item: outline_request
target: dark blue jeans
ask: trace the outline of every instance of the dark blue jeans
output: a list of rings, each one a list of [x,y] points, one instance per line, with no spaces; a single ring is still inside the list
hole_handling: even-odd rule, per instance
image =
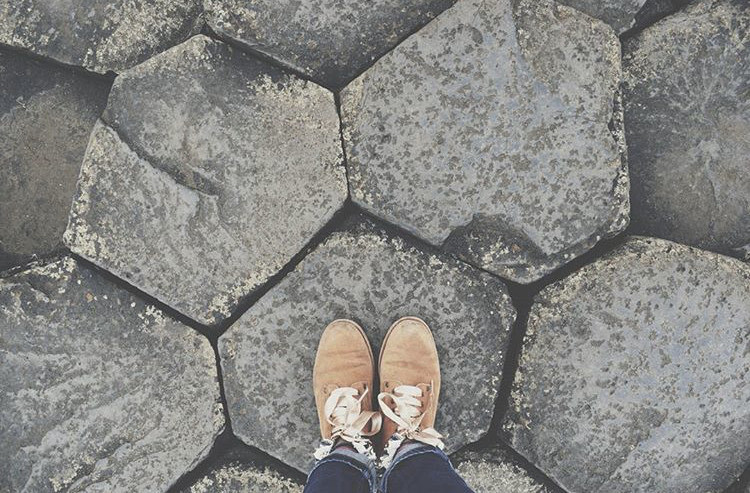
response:
[[[392,464],[384,473],[379,490],[383,493],[474,493],[454,470],[447,456],[440,450],[434,447],[420,445],[397,455]],[[318,462],[310,474],[303,493],[374,493],[378,491],[378,483],[374,468],[364,456],[344,450],[335,452]]]

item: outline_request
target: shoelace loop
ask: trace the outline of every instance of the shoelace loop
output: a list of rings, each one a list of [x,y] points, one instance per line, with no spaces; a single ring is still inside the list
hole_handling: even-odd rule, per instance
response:
[[[369,388],[366,388],[360,397],[359,391],[352,387],[340,387],[333,390],[324,404],[324,413],[327,421],[332,427],[331,440],[325,440],[315,452],[315,457],[318,461],[329,454],[336,439],[343,440],[352,444],[356,451],[369,456],[374,454],[369,438],[380,431],[382,420],[380,413],[372,411],[362,411],[361,406],[362,401],[369,392]]]
[[[398,385],[391,393],[381,392],[378,396],[378,401],[382,413],[397,425],[397,431],[388,442],[382,462],[383,467],[387,467],[393,459],[397,450],[405,440],[409,439],[437,447],[441,449],[444,447],[441,434],[431,427],[421,428],[421,424],[427,410],[421,411],[422,403],[420,399],[423,394],[422,389],[416,386],[404,385]],[[393,409],[384,401],[389,398],[393,401]],[[434,381],[430,387],[434,387]]]

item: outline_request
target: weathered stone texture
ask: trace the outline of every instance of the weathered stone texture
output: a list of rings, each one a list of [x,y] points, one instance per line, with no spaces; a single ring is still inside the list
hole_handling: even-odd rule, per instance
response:
[[[220,338],[219,345],[227,396],[234,433],[244,441],[303,471],[312,466],[312,453],[319,440],[319,431],[312,390],[312,367],[320,334],[328,323],[337,318],[353,318],[362,324],[376,352],[389,326],[400,316],[413,315],[422,316],[433,329],[441,360],[443,390],[436,428],[446,436],[447,450],[452,451],[479,438],[489,427],[499,384],[508,334],[515,313],[502,282],[455,260],[428,253],[384,233],[366,222],[352,227],[351,231],[334,233],[277,286],[267,293]]]
[[[0,270],[28,261],[35,255],[49,254],[62,246],[62,239],[81,164],[91,130],[104,107],[109,87],[108,83],[48,66],[11,53],[0,51],[0,166]]]
[[[498,445],[485,450],[480,451],[462,452],[452,460],[458,473],[475,492],[480,493],[551,493],[551,490],[531,477],[528,472],[523,469]]]
[[[0,43],[28,50],[36,54],[52,58],[66,64],[81,66],[89,70],[102,73],[110,71],[119,72],[131,67],[177,44],[198,32],[203,24],[200,0],[150,0],[146,2],[138,2],[130,0],[0,0]]]
[[[705,0],[693,4],[653,25],[625,43],[624,52],[626,126],[632,187],[633,231],[742,257],[750,251],[750,106],[750,9],[745,1],[723,1]]]
[[[619,43],[612,30],[601,22],[552,1],[460,1],[377,62],[342,92],[342,113],[353,200],[370,211],[479,266],[518,282],[532,282],[591,248],[597,241],[621,231],[628,222],[628,179],[617,136],[620,124],[615,103],[620,78]]]
[[[583,12],[593,17],[600,19],[610,25],[617,33],[621,33],[633,27],[635,23],[635,18],[647,0],[559,0],[560,3],[567,5]]]
[[[214,354],[207,340],[193,330],[165,317],[159,310],[120,289],[94,271],[67,257],[48,266],[38,266],[0,281],[0,457],[0,491],[55,492],[105,491],[110,492],[163,491],[203,457],[224,424]]]
[[[217,32],[234,39],[299,71],[329,87],[342,87],[410,33],[427,23],[438,14],[453,4],[455,0],[343,0],[205,0],[207,22]]]
[[[224,465],[208,473],[189,488],[184,490],[183,493],[231,493],[235,492],[250,493],[302,493],[303,486],[290,479],[285,478],[276,472],[268,468],[263,468],[239,462]]]
[[[569,492],[721,492],[745,469],[750,453],[750,285],[750,267],[737,260],[661,240],[633,237],[602,259],[542,291],[532,308],[505,427],[512,446]]]
[[[332,216],[346,199],[346,184],[336,110],[332,94],[317,85],[281,73],[263,63],[203,36],[198,36],[119,76],[114,86],[102,121],[94,130],[81,173],[78,193],[65,239],[71,249],[203,324],[216,324],[231,313],[238,301],[282,268]]]

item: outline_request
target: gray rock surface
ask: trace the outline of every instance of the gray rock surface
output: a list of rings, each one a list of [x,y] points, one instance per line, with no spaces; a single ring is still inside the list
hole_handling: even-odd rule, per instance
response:
[[[0,43],[28,50],[36,54],[55,59],[63,63],[83,67],[89,70],[102,73],[110,71],[119,72],[135,65],[177,44],[198,32],[203,24],[200,0],[150,0],[146,2],[138,2],[130,0],[0,0]]]
[[[456,0],[410,0],[406,2],[399,0],[204,0],[207,22],[216,32],[241,42],[254,50],[267,55],[305,74],[328,87],[342,87],[412,32],[427,23],[438,14],[453,4]]]
[[[193,330],[164,316],[160,311],[119,288],[94,271],[67,257],[54,263],[33,268],[0,281],[0,418],[0,492],[106,491],[110,492],[163,491],[204,456],[224,425],[214,355],[208,340]]]
[[[499,384],[507,339],[515,313],[502,282],[455,260],[419,250],[396,237],[391,237],[365,222],[351,227],[349,231],[335,233],[305,258],[300,265],[240,318],[219,340],[225,387],[234,433],[246,443],[257,447],[303,471],[312,465],[312,452],[320,440],[317,416],[312,393],[312,367],[320,335],[327,324],[337,318],[353,318],[362,324],[377,354],[382,338],[393,321],[407,315],[421,316],[432,326],[440,354],[443,386],[436,428],[446,436],[447,449],[451,452],[483,435],[489,427]]]
[[[621,126],[615,103],[620,74],[618,40],[605,24],[552,1],[464,0],[455,5],[381,59],[342,92],[342,113],[353,200],[368,210],[477,265],[518,282],[532,282],[591,248],[597,241],[621,231],[628,221],[628,181],[617,138],[621,129],[610,130],[607,125]]]
[[[210,38],[198,36],[122,74],[114,84],[105,113],[95,129],[83,164],[78,192],[64,240],[71,249],[183,313],[205,324],[217,323],[230,314],[239,300],[282,268],[330,218],[346,199],[346,184],[336,109],[332,94],[318,86],[286,74]]]
[[[451,459],[458,473],[475,492],[480,493],[552,493],[551,489],[534,479],[522,468],[499,446],[480,451],[463,452]]]
[[[647,0],[557,0],[561,3],[577,9],[591,16],[599,19],[610,25],[617,33],[621,33],[629,29],[635,25],[635,18]]]
[[[569,492],[721,492],[738,477],[747,465],[750,454],[750,302],[750,267],[738,260],[661,240],[632,237],[605,257],[544,290],[538,296],[531,312],[505,427],[512,446]]]
[[[109,86],[107,82],[62,70],[0,50],[0,183],[0,270],[25,262],[34,256],[48,254],[62,247],[62,239],[81,164],[91,130],[105,105]]]
[[[624,58],[627,134],[632,190],[631,194],[633,231],[742,257],[750,251],[750,100],[750,10],[746,1],[719,1],[707,0],[695,3],[653,25],[625,43]]]
[[[302,493],[304,486],[293,481],[266,467],[265,468],[238,462],[223,465],[209,472],[190,487],[184,490],[182,493]]]

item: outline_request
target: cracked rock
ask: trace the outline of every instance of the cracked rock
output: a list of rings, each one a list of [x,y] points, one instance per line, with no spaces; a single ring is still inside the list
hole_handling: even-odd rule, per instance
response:
[[[626,31],[635,25],[636,16],[647,1],[648,0],[559,0],[560,3],[567,5],[609,24],[618,34]]]
[[[552,490],[534,479],[511,458],[507,452],[497,445],[488,449],[481,451],[462,452],[452,460],[458,473],[474,491],[482,493],[552,493]]]
[[[182,493],[224,493],[231,492],[254,493],[302,493],[303,486],[281,475],[267,467],[263,468],[239,462],[235,462],[224,465],[209,472]]]
[[[75,189],[76,182],[90,132],[105,105],[109,87],[108,83],[59,69],[6,52],[0,52],[0,159],[0,271],[25,262],[37,255],[50,254],[62,247],[62,238]]]
[[[146,2],[137,2],[129,0],[1,0],[0,5],[0,43],[28,50],[36,54],[54,59],[62,63],[83,67],[91,71],[103,73],[110,71],[119,73],[177,44],[200,31],[202,25],[200,0],[150,0]]]
[[[619,233],[628,223],[628,178],[621,152],[621,120],[616,99],[620,76],[618,40],[605,24],[555,2],[465,0],[456,4],[377,62],[342,92],[342,113],[353,200],[371,212],[468,261],[514,281],[526,283],[538,279],[594,246],[601,239]]]
[[[541,291],[532,307],[505,426],[511,446],[569,492],[628,492],[703,493],[723,491],[744,469],[750,456],[750,385],[750,266],[731,258],[662,240],[632,237],[605,257]]]
[[[450,258],[429,253],[377,229],[368,222],[361,222],[345,231],[335,233],[305,258],[299,266],[241,317],[218,341],[233,432],[245,442],[262,450],[305,472],[313,463],[312,453],[320,440],[318,422],[312,391],[312,368],[320,335],[327,324],[337,318],[353,318],[363,326],[377,354],[382,339],[390,325],[404,315],[422,316],[433,329],[441,360],[442,380],[441,401],[437,419],[437,429],[446,436],[447,451],[451,452],[481,437],[489,427],[499,384],[508,335],[515,313],[503,283],[489,275]]]
[[[634,231],[736,256],[745,257],[750,249],[750,100],[750,12],[746,1],[720,1],[706,0],[694,4],[646,29],[625,43],[624,69],[626,84],[626,113],[630,171],[632,179],[632,214]]]
[[[205,338],[188,327],[166,317],[162,313],[69,257],[45,266],[38,266],[0,281],[0,394],[3,398],[0,415],[0,491],[106,491],[110,492],[163,491],[205,455],[224,424],[213,349]]]
[[[229,316],[239,301],[281,269],[332,216],[343,203],[347,194],[337,116],[333,95],[319,86],[283,73],[225,45],[200,35],[122,74],[115,82],[102,121],[96,125],[83,165],[78,190],[65,240],[72,250],[203,324],[215,324]]]
[[[456,0],[411,0],[407,3],[389,0],[205,0],[207,22],[215,31],[249,46],[253,50],[269,56],[303,73],[328,87],[341,87],[393,47],[406,36],[428,22],[438,14],[453,4]]]

